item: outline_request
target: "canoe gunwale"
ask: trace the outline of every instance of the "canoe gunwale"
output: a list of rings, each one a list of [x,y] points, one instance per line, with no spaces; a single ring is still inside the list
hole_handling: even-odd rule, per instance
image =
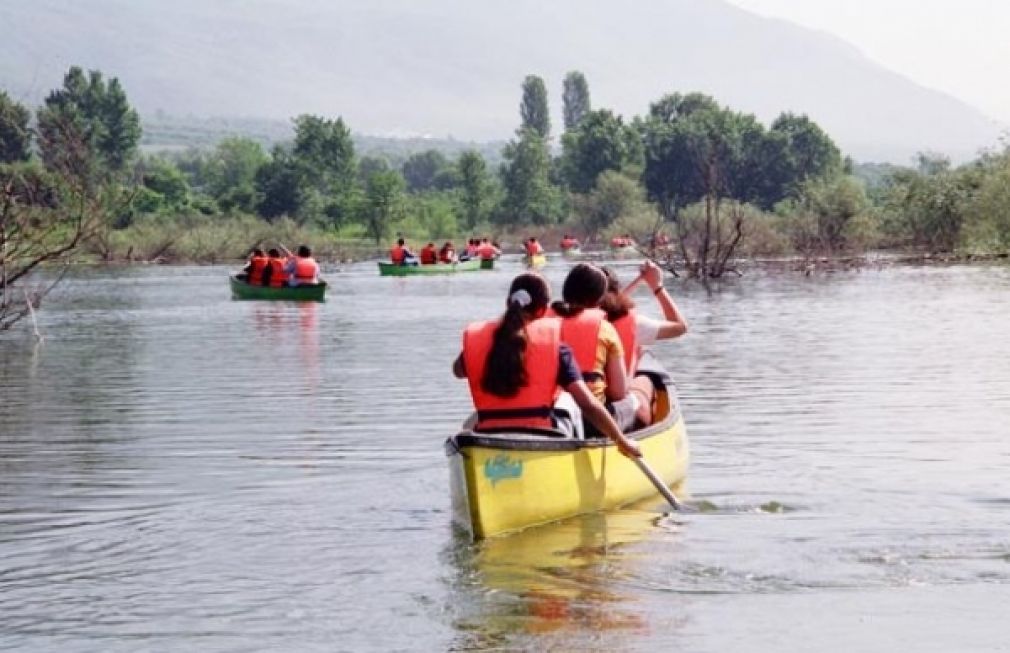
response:
[[[498,433],[480,433],[470,430],[464,430],[447,439],[445,450],[447,456],[461,454],[466,447],[478,447],[503,450],[547,451],[575,451],[605,447],[617,447],[614,442],[606,438],[577,439],[560,435],[546,434],[540,435],[528,432],[510,431]],[[662,420],[647,427],[625,434],[628,438],[637,441],[642,441],[664,433],[674,426],[681,417],[677,403],[673,401],[669,412]]]

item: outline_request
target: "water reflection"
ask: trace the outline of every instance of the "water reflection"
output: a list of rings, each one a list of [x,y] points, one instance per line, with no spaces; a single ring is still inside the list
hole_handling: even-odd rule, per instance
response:
[[[576,633],[592,632],[596,638],[620,640],[622,634],[644,635],[649,631],[649,621],[637,607],[633,588],[639,556],[634,545],[656,534],[661,514],[632,508],[620,511],[583,515],[563,522],[532,528],[508,536],[492,538],[470,546],[464,533],[456,533],[452,545],[457,573],[454,590],[462,595],[450,597],[454,607],[470,606],[474,611],[461,616],[455,625],[461,635],[453,648],[463,649],[490,645],[549,648],[552,642],[563,642]]]

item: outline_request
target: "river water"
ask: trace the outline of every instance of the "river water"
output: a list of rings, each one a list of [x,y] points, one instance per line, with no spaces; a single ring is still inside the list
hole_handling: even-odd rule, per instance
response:
[[[1010,269],[1003,267],[892,268],[805,277],[754,274],[710,290],[670,278],[667,283],[692,323],[688,336],[654,349],[676,378],[692,441],[691,502],[706,509],[693,515],[667,514],[659,499],[473,545],[450,525],[447,469],[441,446],[470,409],[467,389],[449,373],[464,322],[497,314],[517,263],[506,261],[500,270],[439,278],[379,278],[373,262],[330,270],[331,294],[325,305],[231,301],[223,267],[79,270],[58,289],[38,317],[45,342],[35,346],[26,329],[0,339],[0,651],[440,651],[444,650],[755,651],[1010,651]],[[545,271],[557,292],[568,264],[552,259]],[[637,295],[644,312],[659,314],[651,295]]]

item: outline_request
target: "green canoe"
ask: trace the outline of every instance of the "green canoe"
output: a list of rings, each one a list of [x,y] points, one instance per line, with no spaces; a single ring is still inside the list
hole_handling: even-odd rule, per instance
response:
[[[476,271],[484,268],[481,261],[477,259],[472,259],[466,261],[448,264],[443,263],[423,265],[400,265],[388,262],[378,262],[380,276],[400,276],[450,274],[469,271]]]
[[[314,301],[323,302],[327,285],[324,280],[317,284],[307,285],[274,287],[266,286],[253,286],[239,279],[233,275],[229,277],[231,290],[234,297],[238,299],[259,300]]]

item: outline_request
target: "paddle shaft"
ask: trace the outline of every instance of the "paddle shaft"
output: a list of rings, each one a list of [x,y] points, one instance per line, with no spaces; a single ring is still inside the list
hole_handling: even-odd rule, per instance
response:
[[[649,479],[656,488],[670,504],[675,510],[684,511],[684,506],[673,493],[667,485],[662,481],[645,461],[642,457],[633,457],[632,459],[640,469]]]
[[[640,273],[637,277],[630,282],[621,292],[626,295],[631,293],[634,289],[644,278],[644,274]]]

